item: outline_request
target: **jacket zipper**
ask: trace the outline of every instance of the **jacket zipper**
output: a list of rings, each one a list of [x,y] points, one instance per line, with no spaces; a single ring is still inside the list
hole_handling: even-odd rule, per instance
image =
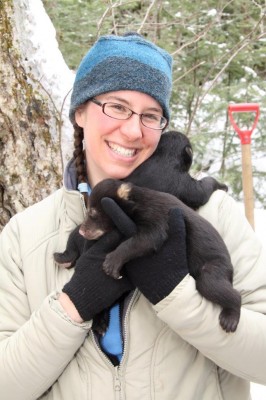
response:
[[[125,363],[125,361],[128,351],[128,344],[127,346],[128,340],[128,322],[127,324],[129,314],[133,305],[133,304],[140,293],[138,289],[135,289],[135,290],[131,298],[127,307],[125,315],[123,321],[123,332],[124,344],[124,348],[122,358],[120,363],[119,368]]]
[[[121,380],[119,374],[119,366],[115,366],[117,367],[114,367],[115,371],[114,384],[115,396],[116,400],[122,400],[124,396],[122,398],[122,387]]]
[[[91,329],[89,333],[96,348],[102,358],[108,365],[114,373],[113,375],[114,379],[114,386],[115,396],[116,400],[121,400],[126,399],[122,392],[122,384],[120,376],[121,367],[125,362],[126,356],[128,352],[127,340],[128,334],[127,335],[128,327],[127,321],[130,311],[135,300],[139,294],[139,290],[135,290],[128,304],[123,323],[124,343],[124,348],[121,362],[118,366],[114,366],[112,363],[102,350],[99,345],[92,330]]]

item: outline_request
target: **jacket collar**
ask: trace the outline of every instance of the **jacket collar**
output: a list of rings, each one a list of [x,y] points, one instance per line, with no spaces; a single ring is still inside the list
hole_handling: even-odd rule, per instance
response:
[[[76,169],[74,159],[71,159],[68,163],[65,170],[64,175],[63,195],[66,206],[66,210],[69,218],[77,225],[82,223],[84,219],[86,211],[86,208],[83,196],[77,189]]]

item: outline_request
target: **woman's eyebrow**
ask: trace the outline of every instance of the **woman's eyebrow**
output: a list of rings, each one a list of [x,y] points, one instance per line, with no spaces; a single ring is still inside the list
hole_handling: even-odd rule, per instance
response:
[[[110,100],[114,100],[123,103],[128,106],[131,107],[131,103],[127,100],[118,96],[113,95],[109,95],[105,97],[107,98],[105,99]],[[153,106],[146,108],[146,111],[152,111],[161,113],[163,111],[160,108]]]
[[[124,103],[128,105],[130,105],[130,102],[125,99],[118,96],[112,95],[107,95],[106,98],[108,100],[113,100],[118,101]]]

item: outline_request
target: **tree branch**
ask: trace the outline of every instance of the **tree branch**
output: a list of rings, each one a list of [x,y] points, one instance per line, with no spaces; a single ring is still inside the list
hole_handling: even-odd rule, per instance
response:
[[[203,101],[206,96],[213,88],[217,82],[219,78],[224,71],[231,62],[243,49],[254,41],[266,36],[265,32],[256,36],[252,39],[249,38],[254,34],[260,24],[262,18],[258,22],[254,28],[254,29],[249,32],[238,44],[231,49],[231,55],[227,61],[212,81],[211,85],[208,88],[202,95],[198,95],[188,126],[188,131],[189,131],[193,120],[198,109],[201,105]],[[217,62],[214,67],[210,70],[208,75],[206,76],[204,81],[202,87],[208,82],[209,77],[215,66],[219,64],[225,57],[228,57],[228,54],[224,54]],[[237,49],[234,51],[235,47]]]
[[[112,20],[113,24],[113,30],[116,36],[118,34],[117,29],[115,18],[115,14],[114,11],[115,7],[113,7],[112,0],[109,0],[111,9]]]
[[[206,61],[202,61],[192,67],[182,75],[178,77],[178,78],[173,81],[173,85],[174,84],[181,80],[182,79],[191,72],[198,68],[200,66],[206,63]]]
[[[141,33],[142,30],[151,11],[151,10],[155,4],[156,4],[157,0],[152,0],[150,5],[147,10],[143,20],[142,21],[140,26],[137,31],[139,33]]]
[[[112,0],[109,0],[110,5],[107,7],[99,21],[97,23],[97,37],[99,37],[101,28],[104,21],[107,16],[111,11],[113,20],[114,26],[114,30],[116,35],[117,33],[117,24],[115,23],[113,10],[117,7],[123,6],[130,3],[134,2],[133,0],[125,1],[127,2],[122,2],[121,0],[114,3],[112,3]]]
[[[217,12],[217,16],[208,24],[204,27],[204,29],[194,36],[191,40],[187,42],[182,46],[172,53],[172,56],[174,56],[178,54],[184,49],[192,44],[196,43],[205,36],[210,29],[217,23],[217,19],[221,19],[220,18],[224,10],[233,0],[229,0],[222,8],[222,9]]]

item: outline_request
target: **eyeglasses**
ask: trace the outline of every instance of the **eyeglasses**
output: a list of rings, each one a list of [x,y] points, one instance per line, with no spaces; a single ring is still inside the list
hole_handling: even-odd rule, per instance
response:
[[[122,104],[110,102],[102,103],[92,97],[91,101],[95,104],[102,107],[102,112],[106,115],[114,119],[121,120],[126,120],[130,118],[134,114],[138,115],[143,126],[151,129],[158,130],[162,130],[167,126],[168,122],[166,118],[160,115],[149,113],[143,113],[139,114],[130,109]]]

